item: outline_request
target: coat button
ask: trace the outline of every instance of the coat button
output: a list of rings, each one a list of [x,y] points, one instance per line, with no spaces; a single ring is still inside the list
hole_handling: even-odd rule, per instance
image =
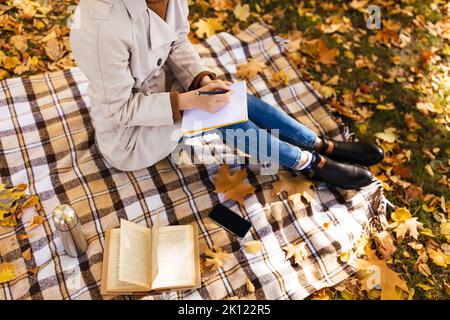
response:
[[[160,66],[161,66],[162,62],[162,60],[160,57],[157,62],[157,65]]]

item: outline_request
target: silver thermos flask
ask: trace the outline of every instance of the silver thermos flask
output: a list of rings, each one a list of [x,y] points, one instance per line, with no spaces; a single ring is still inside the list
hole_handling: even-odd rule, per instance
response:
[[[71,206],[63,204],[55,208],[52,216],[54,224],[57,229],[65,250],[68,255],[72,257],[77,257],[85,253],[87,249],[88,245],[85,237],[82,231],[81,224],[79,219],[74,210]]]

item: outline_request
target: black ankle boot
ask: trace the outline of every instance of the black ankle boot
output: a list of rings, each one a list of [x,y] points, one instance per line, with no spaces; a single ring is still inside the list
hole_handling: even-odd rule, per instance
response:
[[[362,166],[355,164],[340,163],[326,157],[318,155],[316,155],[316,159],[309,169],[301,171],[312,180],[324,182],[332,186],[344,189],[357,189],[369,185],[373,179],[371,172]]]
[[[384,159],[384,153],[382,149],[375,144],[371,143],[359,142],[342,142],[330,140],[323,138],[323,145],[319,153],[325,155],[331,159],[341,162],[345,162],[356,163],[365,166],[371,166],[376,164],[380,162]]]

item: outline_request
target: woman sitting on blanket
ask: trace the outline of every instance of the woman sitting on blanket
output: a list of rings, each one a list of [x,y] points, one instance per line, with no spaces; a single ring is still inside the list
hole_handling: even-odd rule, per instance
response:
[[[168,156],[175,148],[182,137],[180,122],[182,111],[198,107],[212,113],[226,105],[232,92],[210,96],[199,96],[196,91],[230,90],[230,82],[218,80],[213,72],[209,71],[188,39],[189,28],[187,0],[80,0],[71,29],[71,47],[79,66],[89,79],[90,113],[95,129],[99,149],[108,163],[119,170],[130,171],[148,167]],[[249,94],[248,99],[249,121],[227,127],[220,130],[233,129],[254,130],[258,139],[266,138],[268,150],[275,145],[279,150],[279,162],[282,166],[307,173],[311,179],[325,182],[333,186],[349,189],[355,189],[368,185],[372,180],[372,174],[364,167],[379,163],[383,158],[383,152],[377,145],[360,142],[347,143],[329,140],[316,134],[283,112]],[[231,139],[237,148],[264,162],[266,156],[256,148],[250,148],[246,140],[237,135]],[[267,128],[279,129],[279,138],[266,133]]]

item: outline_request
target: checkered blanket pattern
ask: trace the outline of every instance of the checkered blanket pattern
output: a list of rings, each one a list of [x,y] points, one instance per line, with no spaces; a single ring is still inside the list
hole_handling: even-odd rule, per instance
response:
[[[277,196],[272,194],[272,183],[277,180],[277,175],[260,175],[249,169],[248,182],[256,187],[256,193],[247,199],[244,206],[238,206],[234,201],[224,200],[222,195],[214,193],[213,181],[218,168],[218,164],[204,165],[178,164],[168,158],[149,168],[135,172],[121,172],[105,164],[97,148],[89,115],[90,104],[87,94],[87,80],[78,68],[62,72],[0,81],[0,182],[8,185],[29,184],[29,193],[40,195],[43,209],[39,214],[46,216],[44,223],[30,232],[31,238],[18,240],[17,235],[24,233],[35,211],[28,208],[16,228],[0,227],[0,261],[14,264],[17,279],[0,285],[0,299],[102,299],[99,287],[106,229],[118,227],[121,217],[143,225],[152,226],[151,218],[159,213],[162,225],[198,223],[201,253],[215,244],[231,254],[222,269],[202,274],[202,286],[199,290],[149,294],[144,299],[221,299],[237,296],[242,299],[302,299],[321,288],[339,283],[353,273],[352,258],[346,263],[339,260],[341,252],[352,251],[356,240],[372,225],[378,225],[384,214],[384,199],[380,183],[376,182],[358,192],[341,190],[319,185],[311,205],[298,204],[294,207],[283,194]],[[264,25],[254,24],[237,35],[221,33],[196,46],[207,63],[222,79],[237,80],[235,67],[251,58],[264,61],[270,71],[284,71],[289,77],[289,86],[272,87],[267,76],[262,75],[247,83],[249,91],[285,111],[316,132],[337,139],[345,139],[342,128],[322,104],[318,95],[298,74],[284,54],[284,40],[276,36]],[[61,203],[71,204],[79,215],[89,244],[88,253],[78,258],[71,258],[64,253],[61,242],[51,221],[51,211]],[[217,203],[223,203],[252,223],[252,228],[244,240],[234,237],[208,219],[208,213]],[[285,258],[284,245],[305,241],[308,255],[298,267]],[[243,248],[245,242],[254,239],[263,241],[262,251],[250,255]],[[200,141],[204,147],[219,146],[221,140]],[[30,261],[25,261],[21,254],[30,247],[32,252]],[[246,288],[248,278],[257,290],[249,295]],[[31,276],[26,270],[38,267],[37,276]],[[132,299],[136,297],[115,297],[115,299]]]

